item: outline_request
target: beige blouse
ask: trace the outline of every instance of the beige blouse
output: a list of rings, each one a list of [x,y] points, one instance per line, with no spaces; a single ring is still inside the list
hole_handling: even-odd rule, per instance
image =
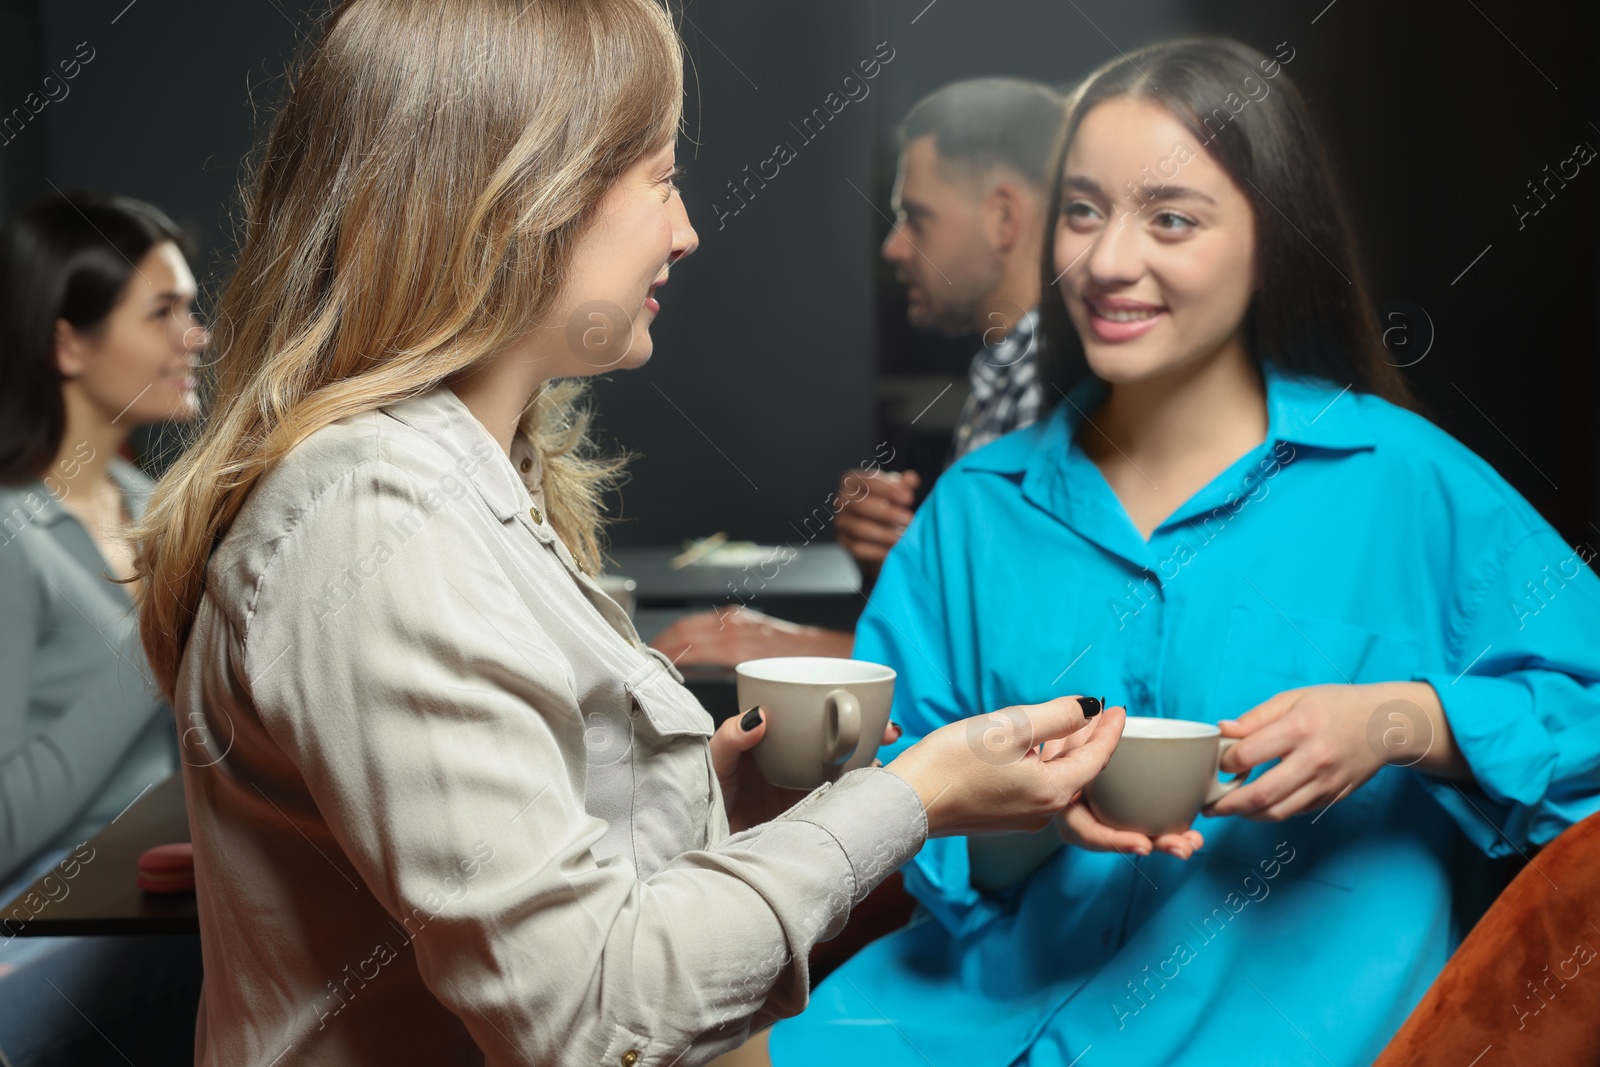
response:
[[[510,460],[448,387],[323,429],[301,444],[255,488],[214,555],[178,680],[176,705],[197,867],[205,978],[197,1031],[197,1064],[579,1064],[630,1067],[700,1064],[738,1044],[754,1026],[800,1011],[807,999],[807,952],[840,928],[850,907],[923,844],[927,826],[921,802],[906,782],[882,769],[859,770],[812,794],[783,817],[732,837],[708,752],[712,723],[665,658],[642,644],[625,614],[583,573],[542,514],[537,462],[520,440]]]

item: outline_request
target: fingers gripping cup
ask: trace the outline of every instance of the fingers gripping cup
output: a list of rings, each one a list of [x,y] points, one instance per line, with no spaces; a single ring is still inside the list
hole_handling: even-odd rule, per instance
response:
[[[1129,716],[1117,748],[1102,773],[1084,789],[1090,812],[1104,825],[1154,836],[1187,830],[1202,808],[1233,791],[1249,777],[1248,771],[1225,780],[1221,776],[1220,759],[1238,739],[1222,738],[1216,725],[1186,720]]]
[[[876,754],[888,721],[896,673],[892,668],[868,662],[826,657],[779,657],[747,661],[736,668],[739,712],[762,707],[767,731],[752,753],[762,776],[774,786],[810,790],[845,773],[869,764]]]

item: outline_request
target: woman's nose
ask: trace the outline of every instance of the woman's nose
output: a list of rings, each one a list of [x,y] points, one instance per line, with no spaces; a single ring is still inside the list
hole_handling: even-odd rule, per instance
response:
[[[182,342],[185,352],[191,352],[203,348],[210,343],[212,336],[209,330],[196,321],[184,331]]]
[[[674,194],[674,201],[677,207],[673,223],[673,245],[672,262],[691,254],[698,248],[699,238],[689,219],[687,211],[679,195]]]
[[[1087,266],[1092,279],[1098,286],[1135,281],[1143,272],[1141,247],[1138,231],[1129,216],[1124,215],[1109,223],[1096,237],[1093,248],[1089,255]]]

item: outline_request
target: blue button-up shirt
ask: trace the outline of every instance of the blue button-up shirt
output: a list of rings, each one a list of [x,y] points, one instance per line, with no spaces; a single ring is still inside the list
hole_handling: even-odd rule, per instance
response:
[[[1137,714],[1209,721],[1236,717],[1280,691],[1314,684],[1420,680],[1433,685],[1476,783],[1458,785],[1390,765],[1328,809],[1279,823],[1200,817],[1207,846],[1190,861],[1060,849],[1017,889],[985,894],[972,888],[965,838],[931,840],[906,872],[925,917],[866,949],[821,986],[805,1015],[777,1026],[771,1044],[774,1063],[1035,1064],[1367,1064],[1383,1049],[1507,875],[1509,867],[1600,806],[1600,593],[1589,545],[1569,545],[1483,461],[1424,419],[1371,396],[1267,371],[1268,437],[1143,538],[1075,436],[1080,411],[1093,411],[1105,386],[1093,380],[1049,418],[962,459],[942,479],[887,562],[859,630],[855,656],[896,667],[895,717],[911,739],[954,719],[1067,694],[1102,694]],[[1508,1031],[1538,1003],[1503,1007]]]

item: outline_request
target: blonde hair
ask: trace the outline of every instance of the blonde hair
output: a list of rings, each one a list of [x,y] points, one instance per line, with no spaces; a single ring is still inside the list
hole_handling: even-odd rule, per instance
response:
[[[202,591],[206,560],[258,480],[299,443],[328,424],[425,392],[484,361],[530,331],[556,299],[577,239],[607,188],[632,164],[669,142],[680,120],[683,82],[680,44],[667,13],[652,0],[344,0],[325,17],[325,30],[300,60],[244,200],[245,234],[238,265],[217,306],[213,348],[218,370],[210,419],[198,439],[162,481],[137,529],[141,635],[157,684],[169,698]],[[584,380],[568,378],[542,388],[518,426],[542,459],[546,510],[553,525],[581,559],[598,564],[603,492],[616,480],[622,461],[598,456],[588,444]]]

